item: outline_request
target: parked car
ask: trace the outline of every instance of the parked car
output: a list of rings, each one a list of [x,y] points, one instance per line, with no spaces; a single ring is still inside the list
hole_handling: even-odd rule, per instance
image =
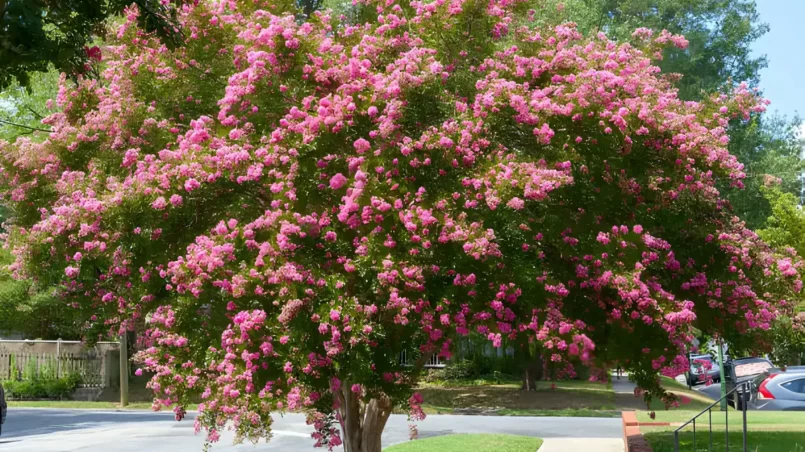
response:
[[[1,382],[0,384],[0,434],[2,434],[2,426],[5,422],[7,411],[7,406],[6,402],[3,387]]]
[[[751,396],[751,392],[745,392],[741,387],[742,384],[747,382],[754,383],[754,380],[768,370],[774,367],[770,361],[764,358],[754,357],[735,359],[724,362],[724,375],[726,392],[728,393],[736,387],[740,387],[735,392],[727,396],[728,404],[738,409],[742,409],[744,402],[748,402]]]
[[[716,382],[720,381],[720,367],[710,354],[697,355],[691,354],[689,358],[690,364],[690,369],[688,375],[688,382],[691,386],[699,383],[703,383],[709,380]]]
[[[797,366],[784,369],[772,368],[755,378],[751,404],[752,409],[771,411],[805,411],[805,366]]]

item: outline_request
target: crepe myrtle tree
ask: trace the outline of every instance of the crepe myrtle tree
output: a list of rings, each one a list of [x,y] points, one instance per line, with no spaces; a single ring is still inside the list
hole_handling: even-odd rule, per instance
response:
[[[453,338],[477,331],[498,347],[504,338],[535,343],[545,358],[571,376],[576,363],[601,369],[620,361],[648,394],[676,403],[658,386],[657,373],[676,375],[689,368],[685,354],[694,329],[728,339],[762,334],[802,288],[796,253],[774,251],[736,219],[714,184],[742,187],[742,166],[727,150],[727,124],[760,113],[766,104],[744,86],[694,102],[684,102],[652,62],[666,45],[685,47],[684,37],[638,28],[631,43],[583,39],[573,24],[535,25],[528,3],[516,0],[356,1],[348,17],[322,12],[300,21],[293,2],[251,0],[187,2],[177,16],[185,33],[183,45],[170,48],[137,26],[137,7],[126,9],[126,22],[110,32],[97,68],[101,78],[63,85],[55,102],[61,110],[42,121],[53,130],[41,143],[27,138],[0,144],[5,201],[15,210],[7,241],[16,255],[13,272],[59,288],[64,299],[87,317],[87,335],[121,332],[147,322],[141,368],[153,372],[154,408],[172,407],[180,420],[187,402],[201,400],[196,424],[213,443],[228,426],[240,440],[270,439],[273,414],[291,410],[308,412],[317,445],[355,452],[379,452],[383,427],[395,406],[407,409],[414,421],[423,418],[422,397],[412,391],[425,361],[434,355],[449,359]]]

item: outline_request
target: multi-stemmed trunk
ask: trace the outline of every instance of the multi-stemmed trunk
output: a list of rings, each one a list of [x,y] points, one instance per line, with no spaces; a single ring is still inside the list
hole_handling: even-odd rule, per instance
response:
[[[381,436],[391,412],[392,408],[391,400],[385,396],[374,398],[362,403],[358,395],[352,392],[349,385],[344,384],[338,394],[341,404],[339,410],[342,420],[342,439],[345,452],[382,452]]]
[[[536,391],[537,387],[537,381],[541,380],[543,376],[543,361],[538,350],[531,350],[531,344],[526,343],[515,344],[515,353],[514,357],[519,364],[522,374],[522,384],[521,389],[527,391]]]

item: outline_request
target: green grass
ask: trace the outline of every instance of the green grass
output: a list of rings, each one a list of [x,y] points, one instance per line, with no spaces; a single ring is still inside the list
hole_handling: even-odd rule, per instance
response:
[[[120,407],[119,403],[107,402],[73,401],[8,401],[8,407],[40,408],[53,408],[76,409],[117,409]],[[127,406],[127,409],[151,409],[151,403],[134,403]]]
[[[747,411],[748,434],[747,438],[748,450],[752,452],[805,452],[805,412],[777,412]],[[699,412],[691,411],[665,411],[656,413],[656,422],[673,422],[672,427],[640,427],[644,434],[655,452],[674,452],[674,426],[689,420]],[[713,439],[713,450],[726,450],[725,432],[728,419],[729,423],[729,445],[737,450],[742,450],[743,440],[741,430],[743,412],[731,410],[727,419],[726,412],[712,411]],[[697,422],[697,430],[696,447],[694,451],[692,425],[688,425],[680,434],[680,452],[699,452],[709,448],[709,430],[708,415],[704,414]],[[646,412],[639,412],[638,421],[646,422],[650,420]]]
[[[749,431],[747,437],[748,450],[752,452],[805,452],[805,432],[776,431]],[[648,432],[644,436],[655,452],[675,452],[673,431]],[[709,447],[709,437],[707,432],[699,431],[696,438],[696,446],[694,450],[692,432],[685,432],[680,435],[680,452],[698,452],[707,451]],[[726,439],[723,431],[713,431],[713,450],[721,451],[726,450]],[[730,432],[729,437],[730,450],[742,450],[743,441],[742,432]]]
[[[454,387],[485,386],[502,387],[516,389],[520,389],[522,383],[521,380],[509,378],[495,380],[491,378],[465,379],[459,380],[437,380],[429,382],[424,382],[419,385],[422,387]],[[560,380],[558,381],[538,381],[537,384],[538,389],[550,389],[552,383],[557,389],[572,390],[584,390],[605,391],[612,389],[611,383],[607,382],[595,382],[584,380]]]
[[[508,376],[500,378],[488,377],[481,377],[473,379],[447,380],[434,380],[420,383],[422,386],[437,387],[452,387],[475,386],[497,385],[508,386],[515,386],[520,387],[521,381]]]
[[[469,451],[476,452],[534,452],[542,445],[542,440],[537,438],[509,435],[477,434],[457,434],[417,440],[388,447],[383,450],[387,452],[465,452]]]
[[[690,389],[685,385],[680,383],[674,379],[662,376],[661,379],[661,384],[665,390],[680,397],[680,402],[679,406],[675,408],[671,407],[667,410],[664,403],[658,399],[653,399],[650,405],[650,409],[658,413],[661,412],[680,410],[687,411],[700,411],[704,409],[714,402],[711,398],[697,391]]]
[[[31,408],[49,408],[72,409],[116,410],[121,408],[119,403],[98,401],[100,402],[80,401],[8,401],[8,407]],[[138,402],[136,403],[131,403],[124,409],[139,410],[151,410],[152,403]],[[197,405],[192,405],[185,408],[191,411],[197,409]]]
[[[770,426],[795,430],[797,426],[805,433],[805,412],[756,411],[749,410],[747,414],[747,422],[750,428],[757,430]],[[693,418],[700,411],[686,410],[674,410],[672,411],[655,411],[656,417],[655,422],[683,423]],[[714,409],[712,413],[712,421],[714,425],[723,425],[727,423],[735,425],[742,422],[742,412],[730,408],[728,420],[725,413]],[[652,422],[647,411],[639,411],[637,415],[640,422]],[[706,413],[697,419],[697,423],[708,423],[708,414]]]

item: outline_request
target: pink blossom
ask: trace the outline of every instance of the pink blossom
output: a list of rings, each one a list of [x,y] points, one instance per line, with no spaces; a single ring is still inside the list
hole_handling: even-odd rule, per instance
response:
[[[342,174],[338,173],[330,179],[330,188],[334,190],[338,190],[339,189],[345,185],[347,181],[346,177]]]
[[[190,178],[185,181],[184,186],[185,190],[189,192],[191,192],[196,189],[200,187],[200,183],[194,179]]]

